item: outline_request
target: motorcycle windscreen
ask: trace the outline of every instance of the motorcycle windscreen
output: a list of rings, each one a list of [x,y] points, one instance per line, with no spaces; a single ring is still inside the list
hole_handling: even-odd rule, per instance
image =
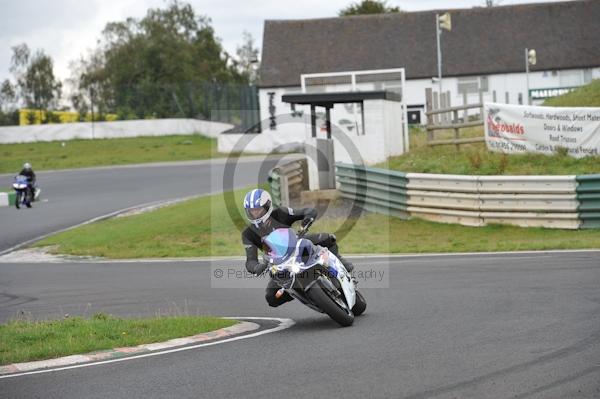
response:
[[[295,253],[297,241],[297,237],[294,231],[288,228],[281,228],[275,230],[263,239],[263,249],[266,255],[276,264],[282,263],[289,259],[289,257]]]

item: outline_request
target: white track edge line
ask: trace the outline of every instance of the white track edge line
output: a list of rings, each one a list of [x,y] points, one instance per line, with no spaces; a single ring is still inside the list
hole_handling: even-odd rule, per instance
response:
[[[88,367],[137,359],[178,352],[221,344],[249,338],[252,338],[286,329],[291,327],[295,324],[294,320],[287,318],[255,317],[240,317],[222,317],[225,319],[260,320],[277,321],[281,323],[278,326],[246,335],[242,335],[218,341],[176,348],[167,350],[144,354],[131,356],[120,358],[69,366],[56,368],[19,373],[0,376],[0,379],[12,378],[29,375],[47,373],[72,369]]]

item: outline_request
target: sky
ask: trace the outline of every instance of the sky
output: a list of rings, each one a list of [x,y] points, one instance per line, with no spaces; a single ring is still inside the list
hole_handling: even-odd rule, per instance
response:
[[[32,50],[43,49],[54,61],[55,75],[63,81],[70,76],[69,63],[93,49],[104,27],[108,22],[121,21],[129,17],[141,19],[149,8],[164,8],[168,0],[0,0],[0,81],[11,77],[9,70],[12,53],[11,47],[25,42]],[[261,49],[264,20],[320,18],[337,16],[339,10],[359,0],[253,0],[184,0],[191,4],[198,15],[204,15],[210,18],[216,34],[227,52],[235,55],[236,48],[241,44],[243,32],[248,31]],[[414,11],[438,9],[467,8],[484,5],[485,0],[387,0],[388,6],[398,6],[405,11]],[[496,0],[502,5],[525,3],[560,1],[561,0]]]

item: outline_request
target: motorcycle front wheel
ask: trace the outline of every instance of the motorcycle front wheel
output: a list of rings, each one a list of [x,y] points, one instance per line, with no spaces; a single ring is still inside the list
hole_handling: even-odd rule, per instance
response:
[[[352,325],[354,319],[354,315],[348,312],[337,303],[335,298],[333,298],[333,294],[326,290],[318,281],[306,294],[315,304],[335,321],[342,326],[345,327]]]
[[[356,302],[352,310],[355,316],[359,316],[365,312],[367,306],[366,301],[363,296],[359,291],[356,291]]]
[[[19,190],[20,191],[16,191],[15,202],[15,207],[18,209],[20,209],[22,194],[23,193]]]

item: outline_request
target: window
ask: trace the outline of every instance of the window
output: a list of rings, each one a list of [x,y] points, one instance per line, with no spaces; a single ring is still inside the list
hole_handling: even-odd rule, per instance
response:
[[[486,92],[488,91],[488,76],[482,76],[480,77],[458,77],[458,83],[457,90],[460,95],[467,94],[478,93],[479,90]]]

